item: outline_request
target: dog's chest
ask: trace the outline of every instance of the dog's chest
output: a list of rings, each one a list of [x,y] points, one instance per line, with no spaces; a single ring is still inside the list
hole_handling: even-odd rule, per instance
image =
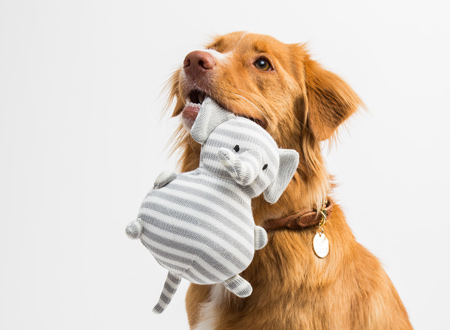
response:
[[[216,328],[219,316],[219,307],[222,303],[227,293],[225,288],[221,285],[212,285],[210,293],[210,298],[207,302],[203,303],[200,312],[200,319],[194,330],[213,330]]]

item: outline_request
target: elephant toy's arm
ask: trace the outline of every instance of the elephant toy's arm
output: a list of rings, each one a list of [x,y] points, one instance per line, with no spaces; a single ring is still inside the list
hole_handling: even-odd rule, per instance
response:
[[[263,248],[267,243],[268,242],[268,238],[267,233],[265,229],[259,226],[255,226],[254,234],[254,242],[255,250],[259,250]]]
[[[137,219],[129,223],[126,228],[126,233],[128,237],[132,239],[136,239],[140,238],[141,235],[143,230],[142,221],[140,218]],[[165,186],[172,181],[177,178],[177,174],[171,171],[164,171],[159,175],[155,181],[153,189],[159,189]]]
[[[177,174],[171,171],[163,171],[157,178],[155,181],[154,185],[154,189],[159,189],[163,187],[172,181],[177,178]]]

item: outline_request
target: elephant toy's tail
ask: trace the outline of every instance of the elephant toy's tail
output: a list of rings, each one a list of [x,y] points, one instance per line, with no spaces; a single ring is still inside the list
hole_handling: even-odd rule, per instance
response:
[[[153,307],[153,312],[157,314],[159,314],[163,312],[166,308],[170,302],[178,287],[181,281],[181,277],[178,276],[170,272],[169,272],[166,279],[161,295],[158,302],[154,308]]]

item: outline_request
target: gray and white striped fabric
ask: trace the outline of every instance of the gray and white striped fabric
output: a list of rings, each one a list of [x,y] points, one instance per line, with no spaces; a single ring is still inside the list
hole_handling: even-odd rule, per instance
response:
[[[276,201],[289,183],[298,165],[298,153],[293,150],[281,150],[266,131],[250,120],[236,116],[221,108],[210,99],[206,99],[192,128],[191,135],[202,145],[199,168],[190,172],[179,174],[162,174],[155,183],[155,188],[150,191],[144,200],[139,211],[138,219],[127,227],[127,232],[130,237],[139,238],[159,263],[169,271],[163,291],[154,311],[160,313],[166,308],[176,290],[181,278],[200,284],[223,283],[228,290],[241,297],[249,296],[252,291],[251,285],[238,275],[247,268],[253,258],[255,249],[261,249],[267,242],[267,234],[261,227],[255,226],[252,215],[251,199],[263,193],[270,202]]]
[[[169,272],[166,279],[163,290],[161,294],[160,298],[156,306],[153,308],[153,312],[157,313],[158,314],[162,313],[170,302],[178,287],[181,281],[181,277],[175,275]]]

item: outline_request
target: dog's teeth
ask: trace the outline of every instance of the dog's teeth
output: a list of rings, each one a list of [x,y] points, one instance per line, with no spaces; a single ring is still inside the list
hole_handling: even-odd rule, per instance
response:
[[[200,104],[191,102],[187,102],[185,107],[200,107]]]
[[[203,102],[205,98],[205,94],[201,93],[199,93],[199,96],[198,96],[200,104],[203,103]]]

